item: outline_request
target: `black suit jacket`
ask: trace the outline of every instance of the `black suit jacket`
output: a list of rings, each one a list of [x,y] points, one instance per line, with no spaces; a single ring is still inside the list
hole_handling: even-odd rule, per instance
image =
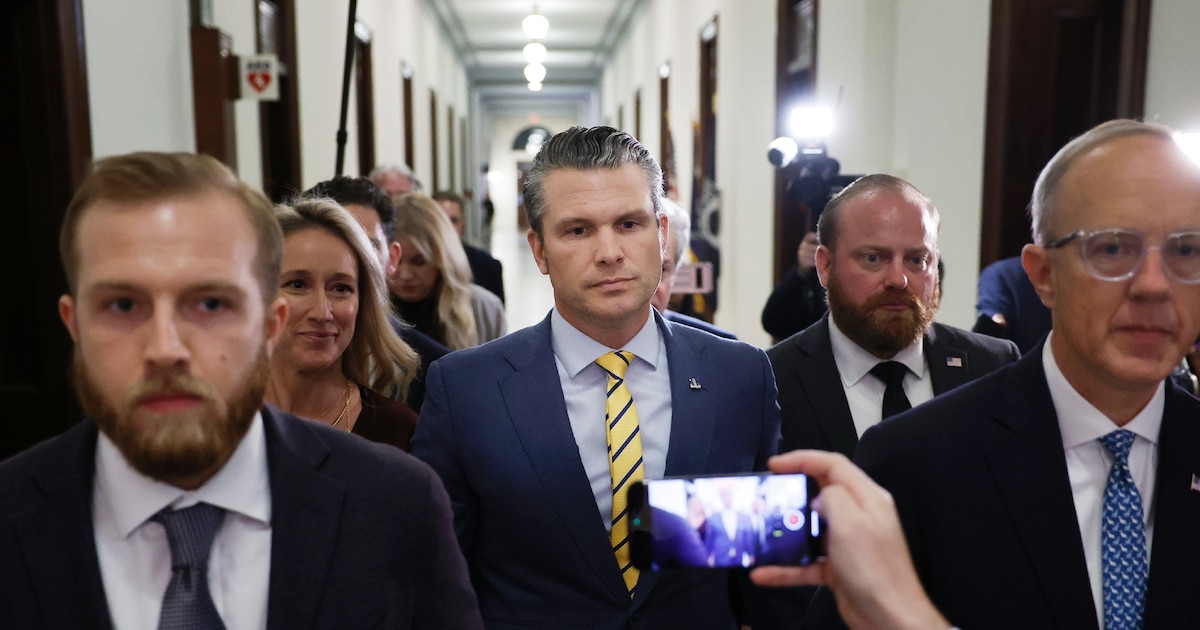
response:
[[[852,458],[858,437],[834,358],[830,337],[830,323],[827,315],[813,325],[767,350],[775,372],[781,411],[781,452],[802,448],[838,451]],[[931,377],[934,394],[939,395],[991,372],[1017,359],[1021,354],[1012,342],[935,323],[925,335],[923,351]]]
[[[473,282],[496,295],[504,302],[505,298],[502,264],[499,260],[493,257],[486,251],[463,242],[463,245],[473,277]]]
[[[430,467],[391,446],[378,444],[269,408],[263,410],[272,503],[272,535],[267,627],[273,629],[324,628],[481,628],[478,607],[453,533],[448,497]],[[87,420],[66,433],[0,464],[0,626],[15,628],[111,628],[95,545],[90,507],[98,430]]]
[[[863,434],[856,461],[894,496],[915,565],[928,594],[950,622],[965,628],[1097,628],[1097,622],[1058,422],[1044,374],[1040,345],[1017,363],[947,395],[887,421]],[[1196,627],[1200,619],[1200,493],[1190,488],[1194,474],[1200,473],[1200,402],[1169,382],[1159,439],[1153,540],[1144,628]]]

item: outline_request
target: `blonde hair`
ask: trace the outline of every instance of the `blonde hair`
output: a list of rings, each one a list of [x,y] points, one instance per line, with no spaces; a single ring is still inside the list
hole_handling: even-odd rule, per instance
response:
[[[290,235],[309,229],[320,229],[340,239],[348,245],[357,261],[359,306],[353,337],[342,357],[342,369],[351,380],[385,395],[401,400],[407,397],[409,386],[420,368],[420,356],[401,339],[389,321],[391,308],[381,263],[364,230],[350,213],[330,198],[301,198],[292,201],[291,205],[282,204],[275,206],[275,215],[286,239]]]
[[[479,341],[472,303],[472,274],[459,236],[445,213],[431,197],[413,192],[397,199],[396,208],[395,239],[407,238],[417,250],[439,270],[440,280],[435,288],[437,318],[443,329],[443,341],[452,351],[478,345]]]

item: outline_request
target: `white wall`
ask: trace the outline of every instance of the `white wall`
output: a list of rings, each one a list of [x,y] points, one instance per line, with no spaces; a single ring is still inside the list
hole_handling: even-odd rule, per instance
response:
[[[1200,57],[1200,39],[1195,32],[1200,23],[1200,3],[1195,0],[1154,0],[1152,7],[1145,106],[1146,120],[1162,123],[1182,131],[1200,132],[1200,67],[1196,64]]]
[[[187,3],[147,0],[84,0],[83,9],[93,148],[96,157],[138,150],[195,151],[188,13]],[[428,99],[430,88],[437,91],[439,100],[440,176],[448,186],[450,170],[445,108],[452,103],[456,119],[467,114],[469,101],[465,72],[419,0],[359,0],[357,16],[373,30],[376,162],[403,162],[403,137],[400,66],[407,59],[415,69],[414,118],[418,176],[428,183],[432,178]],[[307,187],[334,174],[348,0],[297,1],[296,32],[298,43],[296,73],[299,101],[302,186]],[[246,100],[234,104],[239,176],[252,185],[261,186],[261,154],[258,102]],[[213,0],[213,25],[231,36],[235,54],[255,53],[255,4],[246,0]],[[354,94],[352,89],[348,117],[344,173],[359,174]]]
[[[93,154],[96,158],[138,150],[194,151],[195,145],[187,3],[156,0],[83,0],[82,7]]]

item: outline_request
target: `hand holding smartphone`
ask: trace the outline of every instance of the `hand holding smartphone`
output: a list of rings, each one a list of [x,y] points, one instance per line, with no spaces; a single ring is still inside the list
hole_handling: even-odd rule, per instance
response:
[[[809,506],[809,498],[815,495],[816,489],[804,474],[754,474],[729,476],[703,476],[641,481],[629,488],[629,506],[632,518],[631,555],[634,565],[643,570],[657,570],[661,568],[719,568],[809,564],[822,554],[821,522]]]

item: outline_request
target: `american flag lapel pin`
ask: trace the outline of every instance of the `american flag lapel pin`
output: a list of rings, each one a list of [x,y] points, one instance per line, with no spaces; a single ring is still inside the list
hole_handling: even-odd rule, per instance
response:
[[[1191,479],[1190,490],[1200,492],[1200,478],[1197,474],[1193,474]]]
[[[961,357],[946,357],[946,366],[948,367],[959,368],[963,367],[963,362]]]

